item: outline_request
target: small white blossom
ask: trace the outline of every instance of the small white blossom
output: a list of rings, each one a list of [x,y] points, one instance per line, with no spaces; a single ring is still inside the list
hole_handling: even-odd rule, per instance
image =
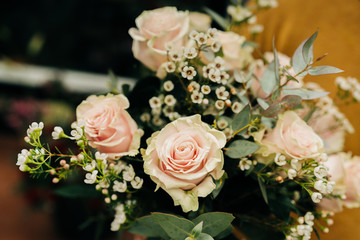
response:
[[[165,81],[163,85],[165,91],[169,92],[173,90],[174,89],[174,85],[172,81],[168,80],[169,81]]]
[[[164,124],[164,120],[161,118],[157,116],[156,116],[152,119],[152,123],[156,126],[162,126]]]
[[[152,108],[151,113],[153,116],[159,116],[161,114],[162,110],[162,108],[160,107],[155,107],[157,108]]]
[[[95,159],[99,160],[106,161],[108,157],[108,155],[104,153],[96,152],[95,155]]]
[[[305,221],[305,223],[309,225],[309,226],[313,226],[314,224],[314,222],[313,222],[315,218],[314,219],[314,215],[310,212],[307,212],[304,217]]]
[[[126,219],[126,215],[124,211],[124,205],[122,203],[118,203],[118,204],[115,208],[116,211],[113,222],[111,224],[111,231],[118,231],[123,223],[125,223]]]
[[[165,95],[164,102],[165,104],[169,106],[173,106],[175,105],[177,101],[173,95],[167,95],[166,97]]]
[[[276,164],[280,166],[284,166],[286,163],[286,157],[280,153],[276,153],[275,159],[274,160]]]
[[[198,104],[202,103],[203,95],[202,93],[197,91],[193,91],[191,95],[191,99],[193,103],[198,103]]]
[[[39,133],[39,137],[42,133],[42,129],[44,128],[44,124],[43,122],[37,123],[38,122],[33,122],[29,127],[27,130],[27,136],[30,137],[31,137],[31,136],[36,130]]]
[[[149,101],[150,107],[153,108],[161,108],[162,103],[159,97],[154,97],[156,96],[152,97]]]
[[[149,122],[151,118],[151,115],[149,113],[145,112],[146,113],[142,113],[140,117],[140,120],[143,122]]]
[[[113,170],[115,174],[120,174],[121,171],[124,170],[127,165],[126,164],[126,163],[122,161],[118,161],[117,164],[116,163],[113,167]]]
[[[229,6],[227,9],[228,14],[236,21],[241,21],[245,19],[246,18],[250,17],[252,14],[247,8],[240,6]]]
[[[171,121],[173,121],[181,117],[181,115],[177,112],[173,112],[168,115],[170,116],[168,116]]]
[[[211,68],[208,73],[208,77],[211,81],[219,83],[221,79],[220,74],[221,73],[219,69]]]
[[[165,70],[169,73],[171,73],[175,71],[176,70],[176,66],[174,62],[168,62],[166,63],[165,64]]]
[[[123,176],[124,180],[128,181],[132,181],[133,180],[135,176],[135,172],[132,166],[133,165],[130,165],[126,167],[125,168],[123,172]]]
[[[327,186],[326,182],[322,180],[319,180],[315,182],[314,187],[317,190],[324,194],[328,193],[327,192]]]
[[[204,86],[201,86],[201,92],[206,95],[210,93],[211,91],[211,90],[210,86],[206,85],[202,85]]]
[[[232,128],[227,128],[222,131],[225,135],[227,139],[231,137],[232,137],[233,132]]]
[[[114,182],[113,189],[115,192],[119,192],[122,193],[126,191],[127,189],[127,185],[126,181],[120,182],[116,180]]]
[[[183,78],[185,78],[189,80],[191,80],[196,76],[196,72],[194,68],[195,67],[189,66],[191,67],[186,66],[182,69],[184,70],[181,72]]]
[[[188,59],[192,59],[196,57],[197,56],[197,52],[195,48],[193,47],[189,48],[184,48],[184,56]]]
[[[84,170],[89,172],[95,169],[97,165],[96,161],[94,160],[90,163],[92,164],[88,164],[84,166],[83,167]]]
[[[222,87],[218,87],[216,90],[216,94],[218,99],[225,100],[228,98],[229,94],[229,93],[224,86],[220,86]]]
[[[98,189],[102,188],[105,189],[109,188],[110,184],[108,180],[104,178],[102,181],[97,184],[96,188],[100,188]]]
[[[216,39],[217,37],[217,29],[215,28],[209,28],[207,31],[207,36],[211,39]]]
[[[328,170],[325,166],[321,165],[317,167],[314,170],[314,174],[318,179],[322,179],[328,175]]]
[[[215,68],[220,69],[218,70],[222,70],[224,69],[225,61],[219,56],[217,56],[214,60]]]
[[[217,120],[217,125],[219,128],[220,129],[225,129],[228,125],[228,121],[227,121],[223,118],[221,118],[221,120],[220,118],[218,122]]]
[[[225,106],[225,102],[222,100],[218,100],[215,102],[215,106],[218,110],[222,110]]]
[[[96,170],[95,170],[91,173],[87,173],[85,176],[85,180],[83,181],[87,184],[94,184],[96,182],[97,176],[98,171]]]
[[[16,165],[19,166],[20,171],[25,171],[28,166],[26,165],[26,161],[29,156],[30,158],[31,153],[26,149],[23,149],[18,155],[17,161]]]
[[[297,175],[297,173],[295,169],[289,169],[287,175],[288,173],[288,178],[290,179],[294,179]]]
[[[197,35],[195,38],[196,42],[200,45],[206,44],[208,36],[207,38],[207,34],[206,36],[204,32],[203,34],[202,32],[198,34]]]
[[[81,127],[76,127],[76,129],[73,129],[70,133],[72,137],[70,138],[74,140],[79,140],[83,135],[83,131]]]
[[[192,81],[188,86],[188,88],[189,92],[198,91],[200,90],[200,84],[195,81]]]
[[[143,183],[143,179],[141,179],[141,178],[137,176],[137,177],[134,178],[131,182],[131,186],[135,189],[140,189],[142,187]]]
[[[180,52],[175,51],[171,51],[169,54],[169,55],[171,59],[171,60],[176,61],[176,62],[181,60],[182,56],[182,53]]]
[[[64,132],[62,128],[58,126],[56,126],[55,128],[54,126],[54,131],[52,132],[52,136],[54,140],[56,140],[60,138],[61,134],[65,133]]]
[[[317,192],[313,192],[315,193],[312,193],[311,198],[314,203],[319,203],[320,202],[322,198],[322,194]]]
[[[195,40],[198,34],[199,34],[196,30],[192,30],[189,35],[190,38],[194,40]]]
[[[291,167],[296,170],[298,171],[302,168],[302,164],[300,163],[298,159],[292,159],[290,162]]]
[[[233,103],[231,108],[234,113],[238,113],[243,109],[243,105],[239,102],[235,102]]]
[[[253,34],[257,34],[262,32],[264,28],[264,26],[260,24],[256,24],[250,27],[250,32]]]
[[[221,47],[221,43],[218,41],[214,41],[211,45],[211,50],[214,52],[218,52],[219,51]]]
[[[240,169],[243,171],[250,169],[250,168],[252,164],[251,160],[246,159],[248,158],[244,158],[240,160],[239,165]]]

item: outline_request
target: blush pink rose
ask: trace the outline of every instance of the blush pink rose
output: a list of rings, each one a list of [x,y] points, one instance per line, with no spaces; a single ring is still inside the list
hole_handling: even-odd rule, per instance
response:
[[[129,33],[133,40],[132,50],[135,58],[142,62],[146,66],[152,70],[157,71],[161,65],[167,61],[166,45],[168,44],[176,49],[180,49],[185,43],[189,29],[190,23],[189,12],[179,11],[174,7],[164,7],[149,11],[145,11],[135,20],[137,28],[130,28]]]
[[[263,98],[267,98],[269,95],[264,92],[259,81],[255,78],[250,88],[251,92],[256,96],[254,97]],[[264,65],[264,64],[263,60],[256,60],[253,65],[252,67],[254,72],[254,74],[258,79],[262,79],[261,78],[268,65]],[[286,55],[281,53],[278,53],[279,63],[282,66],[290,66],[290,62],[291,58]],[[293,81],[289,81],[287,85],[287,86],[299,88],[303,86],[302,77],[298,77],[296,78],[300,81],[299,82]],[[274,54],[271,52],[265,52],[264,57],[268,62],[272,62],[274,59]],[[291,75],[295,76],[295,71],[291,68],[288,70]],[[282,77],[280,80],[281,84],[283,84],[286,82],[286,78]]]
[[[142,130],[138,128],[136,123],[125,109],[129,108],[129,101],[123,94],[115,95],[109,94],[106,96],[90,96],[78,106],[76,111],[77,121],[83,121],[85,125],[84,129],[90,145],[98,150],[99,152],[108,154],[108,159],[117,159],[125,155],[133,156],[137,154],[140,144],[140,139],[143,134]]]
[[[157,188],[162,187],[173,199],[175,205],[181,205],[183,211],[185,212],[198,210],[199,204],[198,197],[204,197],[211,193],[215,188],[214,179],[219,180],[225,172],[222,170],[224,161],[222,149],[226,143],[226,138],[223,132],[210,128],[209,125],[201,121],[201,115],[194,115],[192,116],[180,118],[168,124],[160,131],[154,133],[147,141],[148,145],[147,149],[142,151],[145,173],[149,174],[152,180],[157,184]]]
[[[244,36],[241,36],[233,32],[229,32],[217,31],[217,35],[222,46],[222,49],[224,56],[223,58],[225,62],[225,68],[228,70],[240,69],[246,66],[253,61],[252,53],[253,49],[248,47],[244,47],[243,44],[246,40]]]
[[[280,114],[275,128],[268,131],[263,137],[260,144],[263,148],[263,154],[267,155],[279,152],[284,154],[292,158],[301,159],[314,158],[319,156],[323,151],[323,142],[321,138],[315,133],[313,129],[309,126],[293,111],[287,111],[286,113]]]

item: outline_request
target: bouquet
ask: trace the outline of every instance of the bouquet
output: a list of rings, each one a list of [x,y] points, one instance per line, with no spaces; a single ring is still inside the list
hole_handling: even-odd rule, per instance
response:
[[[324,56],[313,56],[313,45],[318,31],[301,43],[291,58],[276,51],[276,39],[273,40],[273,51],[255,57],[257,46],[253,40],[262,30],[262,26],[256,24],[256,11],[277,6],[276,0],[255,0],[228,6],[226,18],[207,8],[207,14],[179,10],[174,7],[165,7],[144,12],[135,20],[136,26],[128,31],[133,40],[132,50],[135,58],[151,71],[150,76],[139,80],[133,90],[125,85],[120,89],[112,88],[109,94],[88,96],[76,109],[76,122],[72,123],[70,133],[66,133],[59,125],[51,132],[54,140],[73,142],[73,146],[66,152],[59,150],[54,143],[46,144],[41,139],[44,124],[34,122],[29,126],[25,140],[31,147],[18,154],[17,164],[21,170],[34,176],[50,175],[55,185],[69,176],[76,172],[84,185],[92,185],[99,193],[112,221],[110,228],[113,232],[125,229],[132,233],[155,239],[233,239],[238,231],[252,239],[310,239],[312,232],[328,232],[334,212],[341,211],[343,206],[358,207],[360,202],[359,180],[360,158],[343,152],[345,134],[354,132],[352,126],[325,91],[315,83],[305,82],[306,75],[335,74],[343,71],[335,67],[318,65]],[[335,79],[338,87],[337,101],[354,102],[360,101],[360,85],[356,79],[339,77]],[[211,27],[211,18],[217,23],[218,28]],[[80,191],[77,187],[68,191]]]

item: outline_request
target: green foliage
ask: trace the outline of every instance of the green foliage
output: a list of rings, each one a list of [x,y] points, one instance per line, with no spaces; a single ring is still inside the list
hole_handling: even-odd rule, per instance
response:
[[[232,129],[235,133],[238,132],[244,128],[249,124],[251,115],[250,109],[251,108],[247,105],[243,110],[236,115],[235,116],[232,122]]]
[[[255,152],[259,149],[259,146],[255,143],[250,141],[244,140],[237,140],[235,141],[234,141],[230,144],[225,153],[225,154],[231,158],[237,159],[240,158],[247,156]]]
[[[268,198],[265,185],[264,181],[259,175],[258,177],[258,181],[261,192],[265,202],[268,204]]]
[[[296,50],[292,58],[292,65],[294,69],[296,74],[300,73],[302,71],[312,62],[313,58],[313,43],[317,36],[318,32],[317,30],[314,34],[307,39],[302,42]],[[306,72],[302,74],[299,75],[302,76],[306,75]]]
[[[281,101],[283,102],[281,103],[287,106],[285,107],[292,108],[297,106],[302,103],[302,98],[300,96],[296,95],[286,95]]]
[[[340,73],[344,71],[340,69],[335,67],[329,66],[317,66],[319,67],[314,67],[308,70],[308,71],[310,75],[320,75],[331,74]]]
[[[216,12],[210,9],[211,8],[204,7],[204,11],[208,14],[209,14],[212,19],[224,30],[226,30],[230,24],[230,21],[227,19],[223,17]]]
[[[281,109],[281,105],[278,101],[274,102],[261,114],[265,117],[273,118],[277,116],[279,113]]]
[[[284,95],[295,95],[299,96],[304,100],[309,100],[318,98],[323,97],[329,94],[329,92],[327,92],[313,91],[302,88],[296,88],[288,87],[284,87],[283,92]]]
[[[213,212],[203,214],[199,216],[192,221],[185,219],[185,218],[169,214],[156,212],[148,216],[142,217],[136,220],[135,224],[128,230],[132,233],[154,238],[182,240],[187,239],[199,240],[204,239],[212,239],[218,235],[226,236],[226,234],[229,234],[229,229],[234,218],[231,213]]]
[[[267,67],[260,79],[259,79],[261,86],[265,93],[269,94],[276,88],[277,84],[277,82],[275,72],[278,72],[276,71],[275,70],[275,66],[276,64],[273,60]]]

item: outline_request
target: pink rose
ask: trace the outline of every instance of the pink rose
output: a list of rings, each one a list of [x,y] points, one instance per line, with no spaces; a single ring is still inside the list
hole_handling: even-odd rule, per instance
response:
[[[250,89],[255,96],[261,98],[267,98],[269,95],[264,92],[259,81],[256,79],[254,79],[250,88]],[[260,80],[262,76],[267,67],[262,60],[256,60],[254,63],[253,67],[254,75]],[[280,66],[290,66],[290,60],[291,60],[287,55],[280,53],[278,53],[279,61]],[[303,86],[302,77],[298,77],[296,78],[300,81],[299,82],[293,81],[289,81],[287,85],[287,86],[299,88]],[[265,52],[264,57],[268,62],[272,62],[274,59],[274,54],[271,52]],[[295,71],[291,68],[288,70],[291,75],[295,76]],[[286,78],[282,77],[280,80],[282,85],[286,82]]]
[[[311,127],[306,124],[294,111],[287,111],[286,113],[280,114],[275,128],[268,131],[264,136],[260,143],[261,146],[263,146],[263,154],[266,155],[279,152],[284,154],[292,158],[301,159],[314,158],[320,155],[323,151],[323,142],[321,138],[315,133]]]
[[[189,12],[178,11],[175,7],[165,7],[149,11],[145,11],[135,20],[137,28],[130,28],[129,33],[133,40],[132,50],[135,58],[142,62],[146,66],[152,70],[157,71],[161,65],[167,61],[166,45],[168,44],[177,49],[181,49],[186,39],[189,28]]]
[[[216,179],[220,179],[224,173],[222,169],[223,165],[223,153],[221,149],[226,145],[226,138],[224,133],[209,127],[209,125],[201,121],[201,115],[192,115],[194,116],[180,118],[168,124],[160,131],[154,133],[147,141],[148,145],[147,149],[142,151],[145,173],[149,174],[152,180],[157,184],[157,188],[162,187],[173,199],[175,205],[181,205],[183,211],[185,212],[197,210],[199,206],[198,197],[204,197],[211,193],[216,187],[212,178]]]
[[[252,54],[253,49],[248,47],[243,47],[243,44],[246,40],[244,36],[241,36],[233,32],[229,32],[217,31],[218,36],[221,44],[224,55],[223,59],[224,59],[226,63],[225,68],[229,70],[240,69],[244,67],[250,63],[253,59]]]
[[[189,14],[190,20],[190,31],[193,30],[194,30],[201,32],[206,32],[211,26],[211,17],[206,14],[205,14],[198,12],[190,12],[190,16]]]
[[[129,108],[129,101],[123,94],[117,95],[108,94],[107,96],[90,96],[78,106],[76,111],[77,121],[81,121],[85,122],[85,134],[89,140],[89,144],[100,152],[108,154],[108,159],[117,159],[122,156],[127,155],[133,156],[137,154],[140,143],[140,139],[143,134],[142,130],[138,128],[136,123],[125,109]]]

